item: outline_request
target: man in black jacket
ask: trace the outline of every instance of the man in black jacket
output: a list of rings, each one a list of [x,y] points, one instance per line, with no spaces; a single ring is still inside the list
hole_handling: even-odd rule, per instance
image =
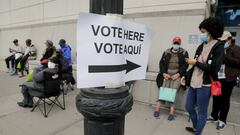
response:
[[[208,119],[208,122],[217,122],[218,120],[217,129],[219,130],[223,130],[226,124],[226,121],[230,106],[230,99],[232,92],[233,88],[235,85],[237,76],[240,72],[240,47],[234,44],[233,42],[231,33],[225,30],[220,40],[225,42],[224,49],[225,47],[225,53],[224,62],[218,74],[219,79],[222,84],[222,95],[220,96],[213,96],[213,99],[212,112]]]

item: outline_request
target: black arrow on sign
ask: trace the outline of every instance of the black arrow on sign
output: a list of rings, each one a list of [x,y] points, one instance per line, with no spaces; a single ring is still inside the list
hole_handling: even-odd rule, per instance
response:
[[[127,73],[137,68],[142,67],[139,65],[134,63],[127,60],[126,61],[127,63],[126,64],[118,65],[89,65],[88,67],[89,73],[96,73],[111,72],[117,72],[121,71],[126,70],[126,74]]]

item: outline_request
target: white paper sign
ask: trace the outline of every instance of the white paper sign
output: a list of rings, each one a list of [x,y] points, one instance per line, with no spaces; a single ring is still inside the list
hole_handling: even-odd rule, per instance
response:
[[[151,31],[144,25],[128,21],[121,19],[115,19],[107,16],[85,13],[81,13],[79,16],[77,26],[77,87],[80,88],[107,86],[116,84],[120,84],[132,80],[137,80],[145,78],[149,52],[150,43],[153,36],[153,32]]]

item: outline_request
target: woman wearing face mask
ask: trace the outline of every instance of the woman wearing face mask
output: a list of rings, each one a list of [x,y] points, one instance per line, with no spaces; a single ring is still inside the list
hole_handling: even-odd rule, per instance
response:
[[[22,102],[18,102],[17,104],[21,107],[32,107],[33,105],[33,100],[28,91],[29,91],[29,89],[36,91],[42,91],[44,88],[43,79],[44,81],[44,72],[53,73],[59,74],[59,59],[56,57],[52,57],[49,61],[47,65],[48,65],[48,67],[40,71],[39,69],[38,71],[36,67],[33,72],[32,82],[27,82],[23,83],[22,87],[22,91],[23,97],[24,98]]]
[[[159,68],[160,66],[160,72],[156,81],[159,89],[162,85],[162,87],[166,87],[176,89],[178,90],[179,89],[181,84],[180,82],[181,78],[185,73],[188,67],[188,65],[185,60],[187,57],[188,59],[188,52],[184,49],[180,47],[181,43],[181,38],[179,37],[175,37],[173,38],[172,47],[169,49],[168,49],[164,52],[160,61]],[[158,118],[160,115],[161,102],[167,102],[158,100],[156,103],[156,108],[154,113],[154,117]],[[170,102],[170,113],[168,117],[169,122],[170,121],[174,119],[174,103],[172,102]]]
[[[226,31],[224,31],[223,36],[219,39],[225,42],[224,49],[225,47],[225,53],[224,62],[218,74],[218,77],[222,85],[222,95],[220,96],[213,96],[212,112],[207,121],[208,122],[216,122],[218,121],[217,125],[217,129],[219,130],[223,130],[224,129],[226,125],[226,121],[228,113],[230,106],[230,100],[233,88],[235,86],[236,82],[237,75],[240,73],[240,47],[234,44],[232,40],[232,36],[230,32]]]
[[[186,78],[186,83],[189,87],[189,88],[186,100],[186,106],[185,104],[186,109],[189,114],[192,121],[193,127],[186,127],[185,129],[190,132],[195,133],[195,135],[201,135],[203,129],[206,123],[207,117],[207,112],[209,103],[210,95],[211,97],[210,91],[211,77],[214,81],[218,79],[218,73],[222,64],[224,56],[224,42],[216,40],[222,35],[223,31],[223,23],[218,19],[210,17],[202,21],[199,26],[199,30],[201,31],[200,38],[202,43],[197,49],[194,58],[190,58],[186,60],[188,64],[193,66],[188,72]]]

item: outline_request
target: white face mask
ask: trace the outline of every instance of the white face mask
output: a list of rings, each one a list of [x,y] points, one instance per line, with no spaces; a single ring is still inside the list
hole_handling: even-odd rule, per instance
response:
[[[56,64],[52,63],[53,62],[48,62],[48,68],[52,69],[55,68]]]

